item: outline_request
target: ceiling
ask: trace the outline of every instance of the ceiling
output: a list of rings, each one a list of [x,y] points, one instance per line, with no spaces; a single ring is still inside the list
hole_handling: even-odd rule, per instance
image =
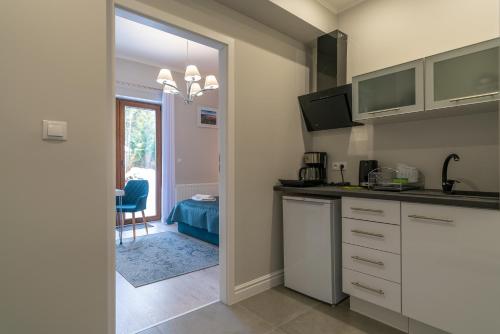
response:
[[[183,72],[188,62],[186,56],[187,40],[183,38],[152,27],[135,22],[119,16],[115,16],[115,37],[116,57],[135,61],[163,68],[166,68],[180,72]],[[195,42],[189,41],[189,64],[193,64],[197,65],[202,76],[209,74],[218,74],[218,50]]]
[[[335,14],[337,14],[361,3],[366,0],[317,0],[318,2],[331,11]]]

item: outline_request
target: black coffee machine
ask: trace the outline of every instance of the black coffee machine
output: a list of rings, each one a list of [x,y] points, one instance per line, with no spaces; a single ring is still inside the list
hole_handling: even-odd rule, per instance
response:
[[[303,161],[304,167],[300,168],[298,175],[299,181],[305,181],[309,183],[320,184],[327,184],[327,156],[326,152],[305,152],[303,157]]]

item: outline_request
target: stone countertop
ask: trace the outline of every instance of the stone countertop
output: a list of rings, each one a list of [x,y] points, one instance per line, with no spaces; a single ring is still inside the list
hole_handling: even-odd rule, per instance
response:
[[[439,190],[415,190],[399,192],[381,191],[370,190],[363,188],[356,188],[328,186],[302,187],[285,187],[277,184],[273,189],[288,195],[294,194],[299,195],[305,195],[327,197],[348,197],[367,198],[418,203],[447,205],[454,206],[500,210],[500,201],[498,197],[444,194]]]

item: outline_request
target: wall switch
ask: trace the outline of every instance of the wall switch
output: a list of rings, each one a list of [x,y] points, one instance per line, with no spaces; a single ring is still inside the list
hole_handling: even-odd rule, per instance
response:
[[[339,171],[341,170],[341,166],[344,165],[343,170],[347,170],[347,162],[343,161],[339,161],[341,162],[333,162],[332,165],[332,170]]]
[[[45,140],[52,140],[63,141],[67,140],[67,122],[61,121],[57,121],[43,120],[43,129],[42,138]]]

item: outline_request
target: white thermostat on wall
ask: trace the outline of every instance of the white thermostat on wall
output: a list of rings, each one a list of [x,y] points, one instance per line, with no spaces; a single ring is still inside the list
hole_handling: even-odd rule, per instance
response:
[[[42,138],[45,140],[67,141],[67,122],[63,121],[59,121],[43,120],[43,133]]]

